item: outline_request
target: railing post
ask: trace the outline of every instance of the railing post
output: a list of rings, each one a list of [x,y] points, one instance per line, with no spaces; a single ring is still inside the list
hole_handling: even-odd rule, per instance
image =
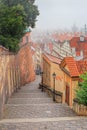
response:
[[[55,80],[56,76],[55,72],[52,74],[53,78],[53,101],[55,101]]]
[[[43,93],[43,72],[40,72],[41,78],[42,76],[41,87],[42,89],[41,90]]]

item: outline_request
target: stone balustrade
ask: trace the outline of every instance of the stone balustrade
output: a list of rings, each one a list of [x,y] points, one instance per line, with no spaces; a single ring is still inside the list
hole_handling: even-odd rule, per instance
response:
[[[87,116],[87,106],[83,105],[78,103],[78,101],[74,100],[73,105],[73,110],[80,116]]]

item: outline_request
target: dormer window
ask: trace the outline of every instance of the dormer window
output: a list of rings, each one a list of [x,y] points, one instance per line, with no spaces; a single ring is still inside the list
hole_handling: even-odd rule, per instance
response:
[[[82,42],[86,41],[85,40],[84,36],[80,36],[80,41]]]

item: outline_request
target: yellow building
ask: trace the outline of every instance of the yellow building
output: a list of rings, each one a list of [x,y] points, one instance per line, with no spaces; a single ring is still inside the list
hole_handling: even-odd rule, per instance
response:
[[[64,74],[63,73],[64,77],[64,80],[63,78],[64,82],[64,88],[63,86],[64,90],[64,98],[66,99],[64,99],[67,104],[71,107],[73,106],[73,100],[75,97],[75,91],[77,86],[78,88],[79,74],[80,76],[76,62],[73,57],[67,57],[63,59],[60,65],[60,67]]]
[[[43,54],[43,82],[43,86],[46,87],[46,88],[51,90],[53,94],[53,91],[55,87],[55,92],[56,98],[58,94],[59,95],[61,96],[61,102],[64,103],[66,102],[72,109],[73,104],[73,100],[75,97],[75,91],[77,86],[78,88],[78,85],[79,77],[82,71],[81,72],[81,67],[79,66],[84,64],[82,63],[85,61],[80,62],[76,62],[73,57],[65,57],[62,61],[56,57],[53,56],[48,54]],[[51,75],[55,72],[56,75],[55,80],[55,86],[54,83],[53,76]]]
[[[52,93],[54,89],[54,88],[55,87],[56,97],[59,96],[61,96],[61,100],[63,100],[60,102],[64,102],[63,91],[64,82],[63,79],[64,78],[63,71],[62,72],[59,65],[61,61],[61,60],[56,57],[53,56],[48,54],[44,54],[42,55],[43,59],[43,84],[48,90],[49,88]],[[55,81],[55,85],[54,87],[54,82],[53,76],[52,76],[55,71],[56,76]]]

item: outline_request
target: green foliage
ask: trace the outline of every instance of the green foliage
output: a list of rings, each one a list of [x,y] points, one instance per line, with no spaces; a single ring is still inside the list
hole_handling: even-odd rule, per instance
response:
[[[26,19],[27,26],[35,27],[36,18],[39,14],[39,13],[38,9],[36,5],[34,5],[35,0],[1,0],[2,2],[3,3],[8,6],[10,7],[15,6],[19,4],[21,4],[23,7],[26,14],[26,18],[25,21]]]
[[[22,34],[23,36],[23,30],[25,29],[26,25],[25,21],[24,23],[25,15],[25,14],[22,6],[18,5],[19,6],[13,6],[13,7],[9,9],[8,7],[4,6],[0,8],[0,34],[6,35],[7,34],[8,35],[9,34],[13,36],[14,36],[16,33],[17,37],[21,37]]]
[[[21,5],[19,5],[11,7],[10,8],[4,5],[1,5],[0,8],[0,45],[2,45],[7,48],[11,51],[15,51],[14,52],[18,50],[18,48],[19,44],[18,46],[21,37],[23,36],[23,32],[26,26],[25,19],[26,16],[23,8]]]
[[[76,95],[78,100],[80,104],[83,104],[87,106],[87,73],[84,74],[79,77],[82,79],[82,82],[79,83],[79,87],[76,91]]]
[[[11,51],[12,52],[17,52],[19,49],[19,45],[18,44],[19,40],[16,38],[9,36],[5,37],[5,36],[0,35],[0,44]]]
[[[0,0],[0,45],[2,45],[7,48],[11,51],[14,52],[18,51],[20,39],[22,38],[25,28],[28,26],[34,27],[35,25],[37,15],[39,15],[39,10],[38,12],[37,6],[34,5],[35,0]]]

